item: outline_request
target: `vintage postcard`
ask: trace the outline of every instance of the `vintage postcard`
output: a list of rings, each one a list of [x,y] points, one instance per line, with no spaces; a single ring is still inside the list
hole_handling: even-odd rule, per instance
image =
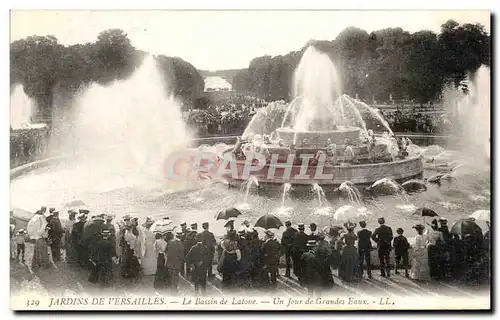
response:
[[[490,83],[491,47],[490,11],[35,11],[10,11],[10,304],[12,310],[383,310],[491,310],[491,262]]]

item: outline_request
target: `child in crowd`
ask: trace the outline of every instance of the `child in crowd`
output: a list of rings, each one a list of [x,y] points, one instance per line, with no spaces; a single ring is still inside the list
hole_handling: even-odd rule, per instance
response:
[[[24,230],[25,229],[19,229],[15,236],[15,242],[17,246],[17,259],[19,262],[19,257],[21,253],[21,255],[23,264],[24,262],[25,264],[25,243],[27,239],[27,235]]]
[[[409,265],[409,255],[408,253],[410,246],[406,237],[403,236],[404,231],[402,228],[398,228],[396,231],[398,235],[394,238],[393,242],[393,246],[395,251],[395,274],[399,274],[398,269],[402,267],[405,271],[405,276],[408,277],[409,275],[408,271]]]

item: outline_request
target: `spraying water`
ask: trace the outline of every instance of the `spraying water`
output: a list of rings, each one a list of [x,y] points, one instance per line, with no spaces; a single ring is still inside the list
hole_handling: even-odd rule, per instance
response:
[[[257,187],[259,186],[258,179],[254,176],[250,175],[248,180],[244,182],[241,186],[241,192],[244,192],[244,197],[243,202],[240,207],[240,208],[244,209],[248,208],[248,198],[252,185],[254,185]]]
[[[285,201],[288,196],[289,193],[292,187],[293,186],[289,183],[285,183],[283,186],[282,204],[281,205],[283,208],[285,205]]]
[[[316,193],[319,205],[321,208],[325,203],[326,205],[326,197],[323,189],[319,184],[315,183],[312,186],[312,190]]]
[[[357,189],[353,183],[349,181],[344,181],[339,187],[339,191],[343,193],[351,203],[360,203],[361,201],[361,194],[359,190]]]
[[[490,92],[491,86],[490,81],[491,77],[489,68],[485,66],[481,66],[477,71],[473,77],[469,77],[468,88],[469,86],[469,94],[464,94],[461,90],[447,88],[443,94],[443,101],[444,105],[451,117],[450,126],[451,133],[460,136],[459,146],[453,146],[458,148],[465,154],[476,159],[478,152],[485,155],[489,160],[490,154],[490,137],[491,133],[490,122],[490,111],[491,107],[490,96]]]
[[[294,97],[301,97],[300,106],[295,115],[294,128],[300,130],[308,130],[313,122],[318,121],[322,123],[314,125],[319,127],[328,126],[333,119],[333,123],[339,124],[343,122],[343,105],[339,105],[340,112],[334,112],[333,105],[336,100],[340,97],[341,91],[340,85],[341,83],[338,71],[328,55],[319,51],[311,45],[304,53],[294,74]]]
[[[22,85],[16,85],[10,96],[10,125],[13,130],[20,129],[29,127],[31,123],[31,118],[34,108],[33,101],[25,94],[24,89]]]
[[[75,155],[81,160],[76,171],[71,173],[71,180],[78,179],[87,180],[88,183],[107,191],[118,188],[142,186],[147,189],[164,187],[162,163],[169,154],[187,148],[190,143],[190,134],[182,118],[180,105],[175,98],[166,96],[166,80],[159,71],[153,57],[148,56],[129,79],[117,81],[107,86],[92,84],[74,99],[72,113],[66,117],[72,119],[60,125],[58,131],[64,139],[53,139],[53,141],[61,141],[61,146],[52,146],[61,149],[64,154]]]

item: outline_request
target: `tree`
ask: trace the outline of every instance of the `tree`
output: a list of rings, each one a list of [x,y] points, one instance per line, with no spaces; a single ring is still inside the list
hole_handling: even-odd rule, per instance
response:
[[[421,31],[416,33],[412,34],[410,42],[410,48],[405,66],[403,82],[410,99],[415,100],[421,104],[436,100],[440,95],[443,89],[444,83],[444,77],[440,71],[439,54],[439,45],[437,35],[430,31]]]
[[[132,45],[130,40],[123,30],[119,29],[110,29],[100,33],[94,46],[93,55],[93,67],[94,80],[100,83],[104,84],[114,80],[127,78],[135,68],[134,53],[135,49]]]
[[[490,65],[490,37],[486,32],[483,25],[477,24],[467,24],[461,25],[454,20],[450,20],[441,26],[441,33],[438,38],[440,50],[440,54],[441,70],[449,82],[451,82],[456,86],[460,86],[460,83],[465,79],[467,74],[475,72],[482,64]]]

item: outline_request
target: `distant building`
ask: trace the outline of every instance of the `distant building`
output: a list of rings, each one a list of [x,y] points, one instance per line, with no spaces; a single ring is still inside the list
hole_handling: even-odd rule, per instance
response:
[[[221,77],[217,76],[209,76],[204,79],[205,83],[204,91],[208,92],[211,91],[232,91],[232,87],[230,83],[228,81]]]

